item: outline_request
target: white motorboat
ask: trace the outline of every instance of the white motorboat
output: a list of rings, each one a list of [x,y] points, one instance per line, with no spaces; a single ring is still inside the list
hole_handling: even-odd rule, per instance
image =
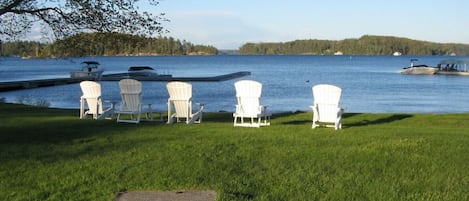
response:
[[[154,76],[158,75],[156,71],[152,67],[146,66],[130,66],[128,70],[128,74],[131,76]]]
[[[414,65],[414,62],[418,60],[416,59],[411,59],[411,63],[409,67],[407,67],[403,68],[400,72],[402,74],[423,75],[431,75],[435,74],[438,70],[438,68],[425,65]]]
[[[402,53],[397,51],[393,53],[393,56],[402,56]]]
[[[171,77],[171,75],[167,74],[158,74],[154,68],[147,66],[130,66],[128,70],[128,76],[133,77],[143,76],[144,77]]]
[[[422,75],[431,75],[435,74],[438,70],[438,68],[433,67],[425,65],[417,65],[413,66],[404,68],[400,71],[401,74],[405,74]]]
[[[81,63],[81,67],[80,70],[70,72],[70,77],[73,78],[79,78],[90,79],[99,80],[104,70],[97,61],[86,61]]]

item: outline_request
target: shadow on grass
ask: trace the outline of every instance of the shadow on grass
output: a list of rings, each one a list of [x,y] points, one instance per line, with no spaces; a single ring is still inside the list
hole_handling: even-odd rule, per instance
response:
[[[307,118],[302,117],[302,115],[306,115],[307,116],[311,114],[306,112],[300,111],[296,111],[298,112],[288,112],[276,113],[272,114],[271,119],[271,120],[275,120],[279,122],[279,124],[287,124],[298,125],[311,122],[312,121]],[[204,113],[203,121],[207,122],[222,123],[232,123],[233,121],[233,113],[229,112],[216,112],[214,113]],[[305,120],[298,120],[296,119],[301,118]]]
[[[205,122],[209,122],[222,123],[233,122],[233,113],[227,112],[217,112],[213,113],[212,112],[208,113],[204,113],[203,116],[203,121],[201,122],[207,121]]]
[[[0,146],[4,152],[0,154],[2,162],[13,160],[30,159],[38,160],[48,163],[60,160],[73,160],[81,156],[88,155],[99,155],[116,150],[131,150],[143,143],[148,143],[148,138],[153,139],[150,135],[139,137],[133,131],[144,129],[144,133],[149,132],[163,126],[165,122],[142,122],[138,124],[117,123],[115,119],[111,120],[95,120],[89,119],[79,120],[77,110],[71,110],[39,108],[34,108],[26,106],[13,106],[9,109],[5,107],[6,111],[0,111],[0,118],[4,121],[0,126]],[[12,107],[15,108],[14,112],[10,111]],[[140,133],[143,131],[136,131]]]
[[[385,124],[405,119],[412,117],[412,115],[408,114],[390,114],[383,117],[382,118],[383,114],[379,115],[375,115],[380,118],[373,119],[369,118],[367,118],[363,119],[359,117],[358,117],[357,121],[342,123],[348,127],[366,126],[370,125]],[[344,119],[350,118],[354,116],[359,115],[359,113],[350,113],[348,114],[344,114]]]
[[[42,108],[35,107],[17,104],[0,104],[0,119],[4,119],[0,128],[2,131],[0,134],[0,144],[49,144],[66,143],[78,139],[84,139],[96,136],[114,135],[135,129],[137,127],[161,125],[165,124],[162,122],[142,122],[137,125],[133,124],[121,123],[117,124],[115,119],[109,120],[96,120],[88,119],[80,120],[78,116],[78,109],[64,109]]]
[[[344,113],[342,117],[342,122],[344,127],[352,127],[372,125],[381,124],[392,123],[390,122],[401,120],[412,117],[412,115],[406,114],[392,114],[388,115],[384,114],[372,115],[364,115],[363,117],[361,113]],[[280,118],[287,118],[287,121],[280,122],[281,124],[288,125],[297,125],[312,124],[312,113],[304,112],[295,112],[293,113],[283,113],[275,114],[275,117]],[[298,115],[303,118],[298,120]],[[289,118],[292,116],[297,116],[295,117]]]
[[[276,113],[272,115],[272,119],[276,119],[276,120],[280,121],[280,124],[287,125],[302,125],[307,123],[311,123],[312,119],[312,113],[310,112],[300,111],[296,111],[294,112],[288,112]]]

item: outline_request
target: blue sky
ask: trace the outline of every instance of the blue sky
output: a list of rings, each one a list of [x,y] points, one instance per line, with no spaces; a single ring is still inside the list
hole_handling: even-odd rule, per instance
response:
[[[469,44],[469,0],[448,0],[444,1],[428,0],[334,0],[321,1],[313,0],[223,0],[161,0],[157,7],[152,7],[151,11],[157,13],[164,12],[170,21],[162,25],[171,32],[164,35],[191,42],[195,44],[212,45],[220,49],[236,49],[246,42],[284,42],[299,39],[317,39],[340,40],[348,38],[358,38],[363,35],[372,35],[395,36],[427,41],[446,43],[451,42]]]

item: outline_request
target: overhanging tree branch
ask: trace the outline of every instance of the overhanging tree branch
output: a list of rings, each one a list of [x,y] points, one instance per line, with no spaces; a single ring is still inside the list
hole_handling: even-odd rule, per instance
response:
[[[32,25],[34,21],[41,21],[50,29],[57,38],[68,36],[85,31],[110,32],[117,32],[135,34],[152,35],[161,33],[163,29],[161,22],[168,21],[164,16],[164,12],[157,15],[140,11],[136,5],[139,0],[65,0],[61,1],[51,0],[0,0],[0,35],[14,36],[23,31],[30,31],[28,30],[23,30],[18,27],[12,26],[12,24],[19,24],[25,29],[31,29]],[[150,5],[155,6],[159,3],[157,0],[147,0]]]

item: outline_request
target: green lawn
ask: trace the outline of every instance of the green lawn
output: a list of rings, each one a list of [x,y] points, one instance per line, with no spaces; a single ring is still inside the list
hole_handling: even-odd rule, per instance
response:
[[[343,128],[340,132],[329,128],[311,129],[311,113],[274,114],[271,127],[249,128],[232,127],[232,113],[206,113],[202,124],[190,125],[181,124],[167,125],[163,123],[147,122],[139,124],[118,124],[113,120],[78,120],[78,110],[61,110],[0,103],[0,200],[113,200],[120,191],[193,189],[214,190],[219,194],[217,200],[347,200],[388,200],[392,201],[405,200],[439,201],[446,200],[469,200],[469,114],[345,114]]]

